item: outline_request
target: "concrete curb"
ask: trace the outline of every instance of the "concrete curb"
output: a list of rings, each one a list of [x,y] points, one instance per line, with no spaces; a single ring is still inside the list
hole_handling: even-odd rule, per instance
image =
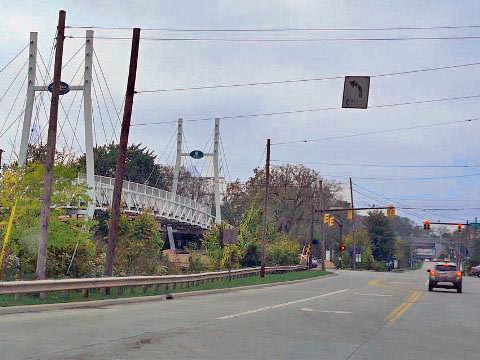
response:
[[[88,300],[80,302],[60,303],[48,304],[28,305],[4,307],[0,307],[0,315],[27,313],[49,311],[55,310],[78,309],[83,309],[100,308],[108,306],[163,300],[167,300],[167,295],[152,295],[150,296],[142,296],[126,298],[109,299],[101,300]],[[338,275],[335,272],[324,276],[288,281],[253,285],[228,288],[205,290],[181,292],[169,294],[173,299],[178,299],[204,295],[228,293],[247,290],[266,288],[277,286],[288,285],[327,278]]]

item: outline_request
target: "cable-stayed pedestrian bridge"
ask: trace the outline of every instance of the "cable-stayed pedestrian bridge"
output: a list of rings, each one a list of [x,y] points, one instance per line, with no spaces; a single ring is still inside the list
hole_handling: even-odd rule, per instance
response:
[[[155,217],[160,220],[164,219],[195,226],[205,229],[209,228],[214,222],[214,217],[211,213],[211,207],[183,196],[177,195],[171,192],[163,190],[153,187],[129,181],[123,181],[122,197],[122,206],[125,212],[133,214],[137,214],[145,210],[153,211]],[[98,209],[105,209],[110,208],[113,196],[114,178],[95,175],[95,182],[94,195],[95,207]],[[86,183],[86,174],[79,174],[78,181]]]

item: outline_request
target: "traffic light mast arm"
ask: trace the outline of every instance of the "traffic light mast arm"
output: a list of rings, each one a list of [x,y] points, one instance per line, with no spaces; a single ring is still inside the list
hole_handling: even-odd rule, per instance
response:
[[[383,207],[364,207],[346,208],[342,208],[324,209],[320,209],[314,211],[316,212],[324,213],[327,212],[336,212],[349,211],[368,210],[384,210],[392,208],[392,206],[387,206]]]
[[[452,225],[456,226],[460,225],[465,226],[469,226],[473,224],[467,223],[461,223],[445,222],[429,222],[430,224],[439,225]]]

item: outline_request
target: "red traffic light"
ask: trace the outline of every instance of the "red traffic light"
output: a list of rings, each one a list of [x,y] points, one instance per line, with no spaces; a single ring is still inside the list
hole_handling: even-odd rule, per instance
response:
[[[346,250],[346,246],[342,244],[340,247],[340,251],[343,252]]]
[[[457,227],[458,232],[461,232],[462,226],[462,224],[458,224]]]

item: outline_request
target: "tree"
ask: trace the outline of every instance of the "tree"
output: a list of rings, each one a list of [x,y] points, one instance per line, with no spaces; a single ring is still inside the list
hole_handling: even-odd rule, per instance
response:
[[[157,178],[152,176],[154,172],[160,172],[155,163],[156,156],[152,152],[140,144],[130,144],[127,150],[127,156],[125,176],[125,180],[131,181],[143,184],[146,183],[153,186]],[[118,150],[118,146],[113,143],[94,147],[94,156],[96,175],[111,177],[115,177],[116,167],[116,162]],[[79,171],[86,172],[86,164],[85,155],[82,155],[78,160]]]
[[[73,219],[62,219],[61,215],[65,214],[63,208],[89,202],[85,185],[75,183],[76,173],[75,168],[70,165],[57,164],[54,169],[54,176],[52,200],[51,226],[49,226],[49,232],[47,272],[51,276],[65,276],[74,252],[76,253],[75,261],[72,265],[74,274],[85,275],[88,270],[86,266],[91,256],[94,248],[90,238],[91,222]],[[10,254],[19,258],[21,272],[29,272],[34,268],[35,258],[37,254],[37,247],[44,166],[38,163],[30,163],[25,167],[21,169],[14,167],[4,172],[0,180],[0,209],[4,210],[0,215],[0,234],[2,238],[13,204],[17,204],[11,236]]]
[[[128,219],[125,215],[121,217],[119,229],[119,236],[114,267],[114,272],[122,276],[129,275],[147,275],[162,273],[160,260],[163,243],[160,237],[160,234],[156,226],[154,215],[144,212],[132,219]]]
[[[367,217],[365,217],[364,222],[365,227],[372,246],[372,253],[376,261],[382,260],[383,261],[391,260],[393,253],[395,237],[388,219],[381,211],[369,211]]]
[[[285,234],[291,239],[303,245],[309,237],[312,204],[317,208],[321,208],[322,196],[319,183],[323,180],[323,196],[327,207],[338,202],[339,185],[337,183],[325,181],[319,173],[302,165],[288,165],[271,167],[271,174],[268,221],[274,232]],[[251,178],[243,185],[238,182],[231,184],[227,189],[226,199],[224,207],[227,211],[226,218],[235,225],[240,224],[242,217],[253,216],[247,212],[255,204],[259,204],[263,198],[265,178],[264,169],[256,168]],[[260,226],[262,219],[261,208],[254,219],[249,220],[250,224],[256,223]]]

